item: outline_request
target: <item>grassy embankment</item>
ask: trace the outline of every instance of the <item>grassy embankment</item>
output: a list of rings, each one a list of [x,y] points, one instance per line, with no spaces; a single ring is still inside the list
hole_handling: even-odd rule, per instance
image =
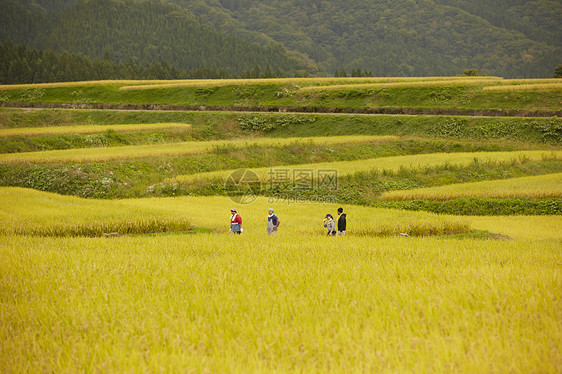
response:
[[[182,112],[118,111],[96,110],[42,110],[26,111],[2,108],[0,112],[0,132],[20,135],[0,137],[0,153],[11,153],[98,147],[115,147],[149,145],[172,147],[164,144],[190,141],[215,140],[253,137],[294,137],[360,135],[381,135],[412,136],[428,138],[447,138],[455,140],[451,148],[462,150],[463,139],[485,146],[480,149],[510,150],[521,149],[548,149],[562,141],[562,120],[555,118],[503,118],[436,116],[376,116],[342,115],[278,114],[196,113]],[[150,125],[137,131],[123,133],[111,130],[124,124],[139,126]],[[161,122],[178,123],[179,127],[157,130],[147,130]],[[93,125],[99,130],[108,129],[102,133],[81,135],[82,129],[89,132]],[[62,134],[31,136],[29,132],[36,133],[42,132]],[[431,147],[422,152],[435,152]],[[187,127],[181,128],[182,122]]]
[[[446,164],[455,165],[468,165],[476,160],[479,162],[516,160],[520,158],[524,158],[532,160],[542,160],[550,155],[543,151],[521,151],[519,152],[490,152],[472,153],[468,152],[458,153],[447,153],[425,154],[409,156],[388,157],[364,160],[293,165],[292,168],[297,169],[331,169],[338,170],[338,176],[344,176],[364,171],[384,171],[395,172],[401,169],[428,167],[433,167]],[[176,177],[166,181],[170,183],[188,184],[206,180],[223,180],[234,170],[226,170],[224,171],[210,172]],[[258,168],[253,170],[264,184],[268,183],[270,168]],[[562,152],[554,151],[550,154],[558,160],[562,156]]]
[[[346,203],[415,210],[425,210],[439,213],[472,215],[549,214],[562,214],[562,200],[559,194],[542,195],[525,193],[519,189],[512,189],[510,195],[499,196],[490,189],[482,189],[479,197],[459,194],[458,199],[445,202],[418,201],[401,203],[382,203],[380,197],[382,192],[396,190],[408,190],[416,187],[449,185],[481,180],[507,179],[496,184],[509,184],[512,177],[559,172],[562,166],[559,153],[546,154],[539,151],[523,152],[447,153],[415,155],[342,162],[321,163],[257,169],[252,169],[256,176],[255,180],[246,178],[247,186],[254,194],[266,194],[276,201],[291,201],[297,199],[315,199],[319,196]],[[235,170],[205,173],[176,177],[156,186],[160,193],[175,194],[236,194],[240,189]],[[293,171],[311,170],[314,178],[320,178],[321,172],[331,171],[337,174],[337,186],[324,186],[318,181],[310,183],[311,188],[295,190],[294,186],[300,183]],[[275,180],[278,170],[289,170],[288,177],[281,180]],[[227,175],[233,175],[236,183],[232,185],[225,183]],[[550,190],[560,190],[560,184],[553,183]]]
[[[154,157],[183,156],[210,153],[215,149],[222,147],[242,148],[251,146],[266,147],[280,147],[293,144],[320,144],[325,145],[382,142],[398,139],[397,137],[389,136],[382,137],[364,136],[353,136],[316,137],[302,138],[243,138],[235,140],[222,140],[174,143],[155,146],[151,145],[133,146],[81,149],[46,151],[6,154],[0,154],[0,163],[5,164],[30,163],[81,163],[104,162],[119,160],[130,160]]]
[[[522,111],[559,110],[562,93],[558,80],[546,80],[541,85],[540,80],[522,81],[518,86],[511,81],[503,82],[501,78],[438,77],[394,81],[382,78],[365,78],[353,80],[343,78],[326,80],[310,79],[299,79],[228,81],[196,81],[180,82],[172,81],[154,84],[123,82],[101,82],[97,85],[77,83],[73,86],[53,84],[40,86],[0,86],[0,102],[59,103],[92,104],[96,103],[117,104],[207,105],[224,106],[263,106],[369,108],[376,107],[421,109],[518,110]],[[497,91],[484,89],[497,86],[518,87],[518,90]],[[528,86],[526,91],[519,88],[522,84]]]

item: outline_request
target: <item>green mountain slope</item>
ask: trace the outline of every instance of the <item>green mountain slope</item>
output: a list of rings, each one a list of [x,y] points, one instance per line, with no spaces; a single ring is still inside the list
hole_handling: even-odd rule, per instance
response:
[[[175,0],[180,4],[199,14],[202,18],[218,27],[229,28],[241,24],[244,30],[266,35],[282,43],[288,48],[304,53],[328,72],[343,68],[349,72],[356,67],[366,68],[376,75],[444,75],[461,73],[465,68],[478,68],[481,73],[511,77],[549,77],[562,58],[560,23],[556,21],[561,13],[560,1],[517,1],[517,6],[509,6],[507,1],[496,2],[448,0],[417,0],[401,1],[379,0],[370,1],[356,0],[231,0],[199,1]],[[224,14],[229,15],[234,21],[228,22]],[[209,4],[207,14],[203,3]],[[224,12],[216,12],[222,6]]]
[[[534,1],[522,0],[496,0],[492,2],[485,0],[435,0],[436,3],[446,5],[454,6],[485,19],[493,25],[499,27],[520,32],[530,39],[540,42],[545,42],[554,46],[558,46],[562,45],[562,22],[560,22],[562,15],[562,1],[546,0],[538,0]]]
[[[0,23],[8,25],[0,31],[0,40],[8,39],[16,43],[22,43],[34,48],[83,53],[91,57],[103,58],[107,55],[114,61],[131,61],[141,66],[162,60],[180,69],[195,69],[201,67],[212,67],[236,74],[257,66],[265,67],[269,65],[271,70],[291,74],[308,67],[303,61],[289,55],[280,43],[271,43],[267,45],[259,45],[216,30],[209,26],[201,24],[192,14],[174,4],[161,2],[131,2],[108,0],[81,1],[58,12],[47,13],[34,11],[9,1],[2,2],[2,8],[7,10],[0,18]]]

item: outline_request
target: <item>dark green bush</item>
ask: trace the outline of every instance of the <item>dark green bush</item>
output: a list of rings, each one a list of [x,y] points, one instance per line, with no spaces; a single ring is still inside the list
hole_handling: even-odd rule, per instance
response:
[[[514,198],[507,199],[479,198],[462,198],[445,201],[416,200],[404,202],[387,202],[376,204],[380,207],[420,211],[425,211],[442,214],[465,215],[473,215],[477,216],[490,215],[562,215],[562,199],[544,199]]]

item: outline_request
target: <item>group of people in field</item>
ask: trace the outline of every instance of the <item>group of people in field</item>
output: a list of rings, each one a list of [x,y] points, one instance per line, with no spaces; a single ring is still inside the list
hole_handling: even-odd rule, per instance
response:
[[[343,213],[343,208],[339,207],[337,210],[338,217],[337,226],[337,233],[336,230],[336,222],[331,214],[327,214],[323,221],[324,225],[328,230],[327,236],[333,235],[344,236],[346,233],[346,214]]]
[[[326,214],[326,215],[323,221],[323,226],[328,229],[327,234],[329,236],[344,236],[346,233],[346,214],[343,213],[343,208],[339,207],[337,210],[338,218],[336,231],[336,222],[331,214]],[[274,209],[270,208],[268,209],[267,224],[266,228],[268,235],[277,234],[280,222],[279,218],[274,214]],[[243,232],[242,223],[242,219],[235,208],[231,208],[230,227],[230,232],[236,234],[240,234]]]

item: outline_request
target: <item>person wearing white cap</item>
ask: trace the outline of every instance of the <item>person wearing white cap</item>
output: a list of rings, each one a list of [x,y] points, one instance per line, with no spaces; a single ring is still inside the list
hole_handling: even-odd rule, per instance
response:
[[[274,214],[274,210],[271,208],[269,208],[268,211],[267,232],[268,235],[275,234],[277,233],[277,230],[280,223],[280,221],[276,215]]]
[[[235,234],[241,234],[242,230],[242,220],[240,216],[235,208],[231,208],[230,227],[230,232],[231,232]]]

